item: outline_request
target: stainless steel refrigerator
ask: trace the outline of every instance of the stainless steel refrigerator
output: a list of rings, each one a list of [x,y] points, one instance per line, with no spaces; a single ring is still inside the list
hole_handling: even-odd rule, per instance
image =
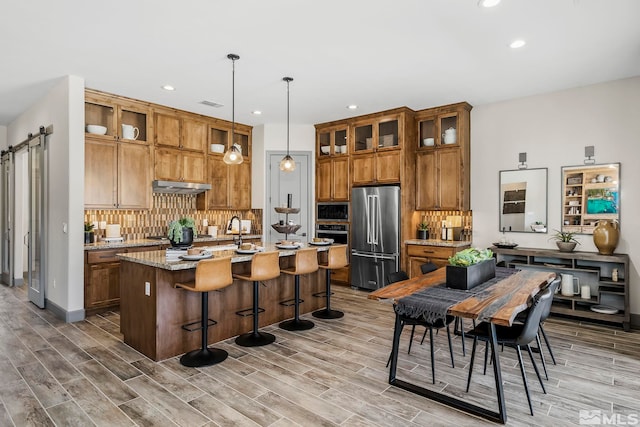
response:
[[[397,271],[399,267],[400,239],[400,188],[396,186],[383,186],[381,187],[369,187],[353,188],[351,201],[352,211],[351,244],[352,248],[351,265],[351,283],[353,287],[375,290],[387,285],[387,275],[391,272]]]

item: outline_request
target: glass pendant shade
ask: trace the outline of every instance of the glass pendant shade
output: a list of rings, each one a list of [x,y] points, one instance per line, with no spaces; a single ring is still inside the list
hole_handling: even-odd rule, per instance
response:
[[[280,163],[279,167],[281,171],[286,172],[290,172],[294,171],[296,167],[294,159],[290,156],[289,151],[289,83],[294,79],[290,77],[284,77],[283,79],[287,84],[287,154],[283,158]]]
[[[235,54],[228,54],[227,57],[232,60],[232,124],[231,141],[231,145],[225,154],[223,158],[224,164],[235,165],[243,163],[243,157],[241,152],[238,148],[233,142],[235,141],[235,61],[240,57]]]
[[[279,169],[285,172],[291,172],[295,170],[296,168],[295,160],[288,154],[281,160]]]

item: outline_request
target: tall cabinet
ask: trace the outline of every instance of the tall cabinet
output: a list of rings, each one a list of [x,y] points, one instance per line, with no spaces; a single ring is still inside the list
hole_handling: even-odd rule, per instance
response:
[[[416,115],[417,130],[418,138],[414,141],[416,179],[415,183],[416,199],[416,210],[469,210],[470,204],[470,111],[472,107],[467,103],[459,103],[420,111]]]
[[[350,190],[348,128],[345,124],[334,127],[323,128],[317,132],[316,145],[316,197],[317,201],[348,201],[350,198]]]

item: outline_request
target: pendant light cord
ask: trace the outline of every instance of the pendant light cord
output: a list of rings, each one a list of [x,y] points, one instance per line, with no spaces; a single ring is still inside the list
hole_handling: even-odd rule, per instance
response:
[[[290,138],[289,131],[290,133],[289,126],[290,109],[290,105],[289,86],[290,80],[287,80],[287,157],[289,154],[289,144]]]

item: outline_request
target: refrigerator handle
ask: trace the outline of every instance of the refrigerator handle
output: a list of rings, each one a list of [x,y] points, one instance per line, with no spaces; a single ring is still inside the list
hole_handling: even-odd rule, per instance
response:
[[[374,233],[373,231],[374,237],[374,245],[378,245],[379,236],[380,228],[380,201],[378,195],[373,195],[374,207],[374,213],[373,217],[374,217],[373,225]]]
[[[365,211],[366,216],[367,238],[367,244],[372,244],[373,239],[372,232],[371,220],[372,212],[372,196],[368,194],[366,202],[366,213]]]

